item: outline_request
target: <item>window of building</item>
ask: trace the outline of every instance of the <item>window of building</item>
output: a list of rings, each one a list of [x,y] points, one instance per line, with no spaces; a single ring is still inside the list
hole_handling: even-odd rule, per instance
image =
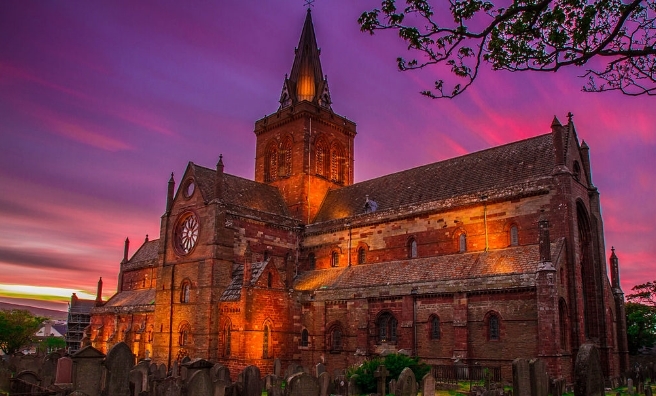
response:
[[[331,147],[330,152],[330,178],[331,180],[339,183],[343,183],[345,179],[345,164],[346,160],[344,154],[344,150],[340,144],[336,142],[334,142]]]
[[[232,324],[228,323],[225,325],[224,332],[224,336],[225,352],[225,356],[230,356],[231,354],[231,325]]]
[[[272,274],[270,271],[267,276],[267,287],[270,288],[272,287]]]
[[[409,239],[407,249],[408,247],[408,257],[411,258],[416,258],[417,256],[417,243],[415,238],[414,237]]]
[[[357,259],[358,264],[364,264],[366,261],[366,250],[364,247],[360,247],[358,250]]]
[[[330,350],[333,351],[341,351],[342,349],[342,332],[341,327],[337,326],[334,326],[330,333]]]
[[[434,340],[436,339],[440,339],[441,337],[440,320],[438,316],[434,315],[430,317],[430,338]]]
[[[328,150],[324,141],[322,140],[317,142],[316,147],[315,163],[316,165],[316,174],[325,177],[329,177],[329,162],[327,158],[328,156]]]
[[[397,340],[397,321],[395,317],[389,312],[385,312],[379,316],[377,321],[378,333],[378,339],[379,343],[388,342],[395,343]]]
[[[581,169],[578,161],[574,161],[573,168],[573,176],[575,180],[579,181],[580,179],[580,177]]]
[[[510,229],[510,245],[513,246],[518,246],[518,228],[516,225],[512,225]]]
[[[467,248],[466,239],[466,235],[464,232],[460,234],[459,239],[459,252],[466,252]]]
[[[264,329],[263,336],[262,357],[264,358],[268,358],[269,356],[269,326],[265,324]]]
[[[301,347],[307,347],[309,344],[309,334],[307,329],[303,329],[301,335]]]
[[[500,338],[500,320],[497,314],[491,313],[488,318],[488,340],[493,341],[498,341]]]
[[[279,171],[278,173],[280,177],[287,177],[291,175],[292,163],[292,143],[290,138],[288,138],[282,143],[281,148],[279,162]]]
[[[269,253],[268,251],[264,251],[263,256],[263,261],[267,261],[269,258]]]
[[[308,265],[310,270],[314,270],[316,267],[316,257],[314,253],[310,253],[308,256]]]
[[[185,346],[189,344],[190,340],[189,341],[190,326],[189,324],[185,322],[180,326],[179,335],[179,345],[181,346]]]
[[[331,266],[334,267],[338,267],[339,265],[339,255],[337,251],[333,251],[331,257]]]
[[[191,285],[189,281],[184,281],[181,287],[180,302],[185,303],[191,302],[190,301],[190,291]]]
[[[275,142],[272,142],[267,148],[265,159],[265,182],[270,182],[276,180],[278,172],[278,151]]]

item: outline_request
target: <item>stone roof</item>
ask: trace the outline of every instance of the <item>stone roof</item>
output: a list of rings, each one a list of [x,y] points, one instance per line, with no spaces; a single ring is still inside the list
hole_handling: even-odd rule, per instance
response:
[[[115,312],[150,311],[154,311],[155,297],[156,289],[140,289],[138,290],[121,291],[110,298],[103,306],[94,308],[91,313]]]
[[[123,264],[124,269],[132,269],[146,265],[150,265],[150,264],[158,259],[159,239],[150,241],[146,241],[134,254],[128,261],[127,263]]]
[[[232,281],[220,297],[220,301],[236,301],[240,299],[242,287],[243,287],[243,265],[237,264],[233,268]],[[269,261],[251,263],[251,278],[248,286],[255,284],[259,279],[267,265]]]
[[[378,212],[431,202],[440,202],[447,203],[460,197],[471,196],[478,200],[483,193],[493,200],[495,195],[506,196],[510,193],[508,189],[513,186],[518,186],[522,189],[529,188],[545,188],[534,183],[541,180],[545,185],[549,183],[554,164],[554,148],[551,133],[539,136],[407,170],[354,184],[350,186],[329,191],[314,221],[316,223],[349,217],[365,213],[365,204],[367,197],[376,203]]]
[[[287,206],[280,192],[276,187],[228,174],[224,173],[223,176],[224,184],[222,201],[227,204],[250,208],[258,211],[270,213],[282,216],[289,217]],[[196,183],[202,194],[206,203],[215,198],[215,188],[216,170],[211,169],[197,165],[192,162],[190,164],[194,173]]]
[[[539,244],[487,251],[454,254],[422,258],[399,260],[381,263],[376,263],[303,272],[296,280],[294,289],[302,291],[347,289],[386,288],[396,285],[415,285],[432,283],[438,288],[453,280],[461,288],[467,286],[464,281],[479,278],[526,274],[535,274],[539,259]],[[560,253],[564,245],[564,239],[560,238],[557,242],[550,244],[555,263],[560,259]]]

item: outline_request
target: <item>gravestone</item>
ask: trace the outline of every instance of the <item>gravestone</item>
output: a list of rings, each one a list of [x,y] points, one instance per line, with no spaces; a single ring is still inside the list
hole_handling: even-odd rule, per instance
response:
[[[397,381],[395,396],[417,396],[417,384],[415,376],[413,372],[410,368],[406,367],[402,371]]]
[[[57,366],[55,378],[55,384],[67,384],[72,383],[72,372],[73,360],[69,357],[61,357],[57,362]]]
[[[182,393],[182,386],[176,378],[172,377],[168,377],[161,382],[156,389],[155,396],[180,396]]]
[[[531,387],[531,396],[548,396],[549,390],[549,378],[547,372],[546,366],[543,360],[539,359],[533,359],[529,361],[529,368]]]
[[[171,371],[171,376],[175,378],[179,377],[180,374],[179,363],[176,359],[174,362],[173,360]]]
[[[225,381],[221,380],[215,380],[214,383],[213,390],[214,388],[213,395],[214,396],[225,396],[227,395],[227,391],[228,385]]]
[[[592,344],[583,344],[578,351],[575,364],[575,381],[574,392],[575,396],[604,396],[604,379],[599,356],[597,348]]]
[[[186,386],[187,392],[188,395],[199,396],[213,396],[214,388],[209,376],[209,370],[198,369],[191,374]]]
[[[562,396],[565,391],[565,389],[566,383],[565,378],[560,377],[562,378],[558,378],[551,381],[551,387],[550,394],[553,396]]]
[[[513,381],[513,396],[531,396],[531,386],[530,377],[529,362],[525,359],[518,358],[513,361],[512,365]]]
[[[283,394],[283,382],[282,378],[279,377],[274,375],[270,375],[272,376],[269,376],[269,383],[268,383],[266,388],[267,394],[269,396],[282,396]]]
[[[47,388],[55,382],[57,363],[61,356],[59,353],[54,352],[48,354],[44,357],[41,369],[41,376],[42,380],[40,385]]]
[[[139,379],[142,381],[137,388],[136,383],[135,384],[135,389],[140,389],[140,391],[149,391],[148,382],[148,378],[150,370],[150,362],[143,360],[131,369],[130,374],[130,381]],[[133,374],[134,371],[137,371],[141,373],[141,375]],[[138,393],[133,393],[138,395]]]
[[[129,374],[129,379],[130,395],[138,395],[144,390],[143,385],[144,379],[144,375],[142,371],[133,369]]]
[[[103,376],[103,360],[106,358],[104,354],[91,346],[86,346],[72,355],[72,373],[73,389],[84,393],[90,396],[99,396],[102,388],[101,383]],[[125,382],[127,385],[127,377]]]
[[[320,388],[320,396],[328,396],[329,394],[329,389],[331,381],[330,380],[330,376],[327,372],[323,371],[325,372],[320,373],[318,377],[318,380]]]
[[[252,365],[246,367],[243,372],[244,373],[243,384],[243,391],[242,396],[261,396],[263,388],[259,368],[256,366]]]
[[[429,372],[423,377],[422,382],[422,395],[425,395],[434,396],[435,392],[435,379],[433,375]]]
[[[389,395],[395,395],[397,383],[397,380],[393,378],[389,381],[388,385],[387,392]]]
[[[280,377],[281,373],[281,362],[279,358],[275,358],[277,359],[274,359],[273,370],[273,374],[278,377]]]
[[[375,370],[374,375],[374,377],[377,378],[377,394],[380,395],[386,395],[386,379],[389,375],[389,371],[387,370],[385,366],[381,365]]]
[[[129,381],[129,373],[134,365],[134,356],[126,343],[120,342],[112,347],[107,356],[104,363],[105,369],[105,381],[104,388],[110,396],[130,396]]]
[[[633,395],[634,393],[633,383],[633,379],[632,378],[628,378],[627,381],[627,392],[629,395]]]
[[[345,375],[339,375],[334,379],[332,387],[332,391],[337,394],[340,395],[348,395],[349,383]]]
[[[361,394],[362,393],[358,385],[357,384],[357,380],[359,376],[356,373],[349,378],[348,385],[348,396],[356,396]],[[340,393],[338,389],[339,394],[344,395],[344,393]]]
[[[304,372],[303,371],[302,367],[295,363],[291,363],[287,368],[285,371],[285,379],[287,379],[293,375],[300,372]]]
[[[10,385],[9,394],[26,395],[32,394],[32,392],[38,390],[33,386],[38,386],[40,382],[39,378],[34,371],[21,371],[16,375],[14,380],[11,381]]]
[[[320,374],[326,372],[326,369],[324,364],[322,363],[317,363],[315,367],[315,377],[317,377],[318,378]]]
[[[210,371],[210,377],[214,380],[222,380],[228,385],[232,384],[229,368],[220,364],[215,364]]]
[[[639,394],[643,394],[644,392],[644,383],[641,379],[637,384],[637,393]]]
[[[289,396],[318,396],[320,393],[320,388],[317,379],[306,373],[302,372],[303,373],[297,373],[288,378],[287,390],[286,395]]]
[[[652,396],[652,389],[650,385],[647,385],[645,388],[645,393],[644,391],[645,396]]]
[[[163,364],[158,365],[157,373],[156,378],[158,379],[162,379],[166,378],[167,374],[167,370],[166,365],[162,363]]]

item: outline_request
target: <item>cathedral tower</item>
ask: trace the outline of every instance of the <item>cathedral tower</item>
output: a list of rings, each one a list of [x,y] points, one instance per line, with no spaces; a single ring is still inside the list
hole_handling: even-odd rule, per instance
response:
[[[285,77],[278,111],[255,122],[256,149],[255,180],[275,186],[280,190],[292,215],[306,224],[312,222],[328,190],[353,184],[353,143],[356,132],[356,123],[334,113],[327,80],[323,74],[310,10],[308,10],[290,74]]]

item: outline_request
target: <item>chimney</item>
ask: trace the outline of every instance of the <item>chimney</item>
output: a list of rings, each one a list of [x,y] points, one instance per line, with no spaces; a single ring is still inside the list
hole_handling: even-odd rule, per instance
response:
[[[167,201],[166,206],[166,214],[169,214],[171,210],[173,202],[174,193],[175,185],[174,177],[174,173],[172,171],[170,179],[168,183]]]
[[[223,189],[224,181],[223,183],[224,165],[222,159],[222,154],[220,154],[219,160],[216,166],[215,185],[215,198],[219,200],[223,200]]]
[[[95,302],[96,306],[100,306],[103,304],[102,297],[102,285],[103,287],[102,277],[100,277],[98,282],[97,289],[97,293]]]
[[[123,258],[122,263],[127,263],[128,259],[129,249],[129,238],[126,237],[125,243],[124,246],[124,254]]]

